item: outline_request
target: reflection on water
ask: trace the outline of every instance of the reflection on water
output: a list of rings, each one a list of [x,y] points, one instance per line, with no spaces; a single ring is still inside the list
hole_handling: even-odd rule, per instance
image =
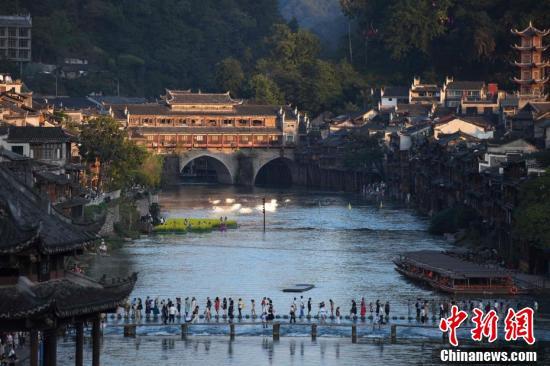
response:
[[[349,339],[331,339],[319,338],[314,341],[308,338],[282,338],[277,342],[268,337],[237,337],[231,340],[227,337],[210,336],[208,337],[194,337],[183,340],[173,337],[154,338],[154,337],[123,338],[105,337],[102,346],[102,365],[184,365],[188,364],[199,365],[336,365],[370,365],[431,364],[433,360],[432,354],[440,345],[432,343],[400,344],[396,345],[361,341],[353,345]],[[73,345],[69,342],[62,342],[59,347],[61,353],[65,355],[58,363],[63,366],[75,364],[71,356]],[[90,345],[86,343],[85,364],[91,364],[91,352]]]

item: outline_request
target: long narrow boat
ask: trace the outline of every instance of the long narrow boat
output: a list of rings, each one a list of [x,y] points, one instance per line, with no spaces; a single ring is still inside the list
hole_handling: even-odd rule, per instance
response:
[[[403,253],[394,261],[398,272],[410,278],[424,282],[436,289],[453,294],[514,295],[525,291],[515,284],[511,274],[505,270],[493,267],[485,266],[456,257],[439,251],[424,250],[420,251]]]

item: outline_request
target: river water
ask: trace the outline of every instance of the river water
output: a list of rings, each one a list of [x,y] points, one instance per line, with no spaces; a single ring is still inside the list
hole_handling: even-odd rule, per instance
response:
[[[273,300],[276,313],[287,315],[294,294],[284,293],[281,289],[299,283],[310,283],[316,286],[303,294],[304,298],[312,297],[313,313],[317,314],[317,303],[331,299],[348,315],[351,299],[390,302],[392,315],[408,317],[408,300],[413,305],[417,298],[436,299],[444,295],[412,283],[396,272],[392,260],[398,252],[426,249],[448,249],[452,246],[441,238],[427,234],[427,219],[416,214],[414,210],[387,203],[381,205],[360,195],[292,189],[279,191],[270,189],[215,186],[183,186],[162,193],[159,198],[165,217],[226,217],[237,220],[240,228],[223,232],[143,237],[93,261],[88,274],[96,278],[105,273],[111,276],[123,276],[132,271],[139,271],[139,277],[132,297],[175,298],[196,297],[202,313],[207,298],[224,297],[243,298],[246,303],[245,314],[250,312],[250,298],[258,302],[265,296]],[[432,346],[422,352],[424,346],[353,344],[342,334],[328,334],[314,342],[308,339],[284,337],[275,345],[261,329],[245,331],[233,342],[220,335],[202,336],[209,330],[201,330],[189,340],[183,341],[169,336],[177,333],[177,328],[142,329],[137,339],[123,339],[120,328],[107,329],[102,351],[104,364],[149,365],[161,359],[162,364],[279,364],[356,364],[368,359],[374,364],[385,364],[388,359],[397,364],[425,362],[430,359]],[[72,360],[72,339],[68,338],[61,346],[62,360]],[[260,208],[263,198],[267,200],[266,233],[263,232],[263,220]]]

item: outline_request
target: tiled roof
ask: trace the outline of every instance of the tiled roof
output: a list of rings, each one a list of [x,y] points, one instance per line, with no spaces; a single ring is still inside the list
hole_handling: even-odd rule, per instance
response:
[[[15,178],[12,172],[0,166],[0,216],[0,253],[14,253],[35,244],[40,252],[45,253],[65,252],[81,248],[96,240],[97,236],[85,227],[69,223],[66,219],[50,207],[50,203]]]
[[[383,89],[384,93],[383,97],[408,97],[409,95],[409,88],[405,86],[388,86],[390,87],[386,87]]]
[[[234,100],[230,97],[229,92],[225,93],[194,93],[188,90],[167,90],[166,99],[167,103],[172,105],[181,104],[236,104],[241,102]]]
[[[197,110],[175,111],[165,105],[156,103],[147,103],[145,104],[138,104],[125,106],[119,105],[112,105],[113,110],[117,116],[127,108],[130,115],[151,115],[174,116],[191,116],[202,115],[225,116],[237,116],[241,115],[246,116],[260,116],[264,115],[269,116],[277,115],[280,109],[283,108],[288,116],[292,113],[290,108],[277,105],[266,105],[244,104],[239,104],[228,110],[219,110],[209,111]]]
[[[72,109],[74,110],[90,108],[95,108],[97,105],[93,102],[89,100],[85,97],[62,97],[52,98],[41,97],[37,98],[33,98],[33,103],[36,101],[41,104],[46,104],[58,109],[61,108]]]
[[[11,161],[23,161],[30,160],[30,158],[23,155],[18,154],[11,151],[3,148],[4,147],[0,147],[0,156],[1,156]]]
[[[36,283],[31,282],[27,277],[20,277],[16,285],[0,286],[0,319],[18,320],[44,314],[52,314],[59,318],[63,318],[113,310],[124,302],[131,292],[137,279],[137,273],[128,278],[111,281],[111,283],[95,281],[82,275],[70,272],[65,272],[65,276],[59,279]]]
[[[466,261],[460,258],[441,252],[430,250],[424,250],[420,251],[404,253],[403,256],[405,261],[420,267],[454,278],[495,278],[510,277],[509,273],[497,268],[489,267],[472,262]]]
[[[9,126],[8,139],[7,137],[8,142],[39,142],[44,143],[55,142],[57,143],[73,141],[75,138],[60,127],[42,127],[20,126]]]

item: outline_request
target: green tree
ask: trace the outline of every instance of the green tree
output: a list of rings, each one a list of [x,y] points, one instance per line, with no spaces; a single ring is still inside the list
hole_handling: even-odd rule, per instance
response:
[[[240,95],[242,85],[245,79],[245,76],[240,63],[237,59],[231,57],[223,60],[217,65],[216,76],[216,82],[219,89],[225,91],[230,91],[233,96],[237,96]]]
[[[550,173],[543,176],[532,179],[524,183],[520,190],[519,204],[514,213],[515,220],[514,231],[518,239],[524,241],[541,248],[550,248],[550,212]]]
[[[380,145],[380,139],[376,136],[370,136],[366,133],[358,132],[349,134],[346,140],[348,140],[344,147],[344,166],[349,169],[358,170],[370,170],[378,173],[382,173],[382,167],[383,151]]]
[[[249,88],[253,97],[254,101],[261,104],[280,104],[284,103],[284,95],[279,89],[276,83],[265,75],[257,74],[252,77],[249,84]]]
[[[100,163],[99,180],[99,186],[111,189],[121,188],[133,184],[136,172],[143,163],[147,155],[147,152],[130,141],[126,139],[126,133],[116,121],[110,117],[100,117],[91,120],[86,124],[82,125],[80,136],[80,143],[79,148],[80,154],[86,162],[93,163],[97,161]]]

